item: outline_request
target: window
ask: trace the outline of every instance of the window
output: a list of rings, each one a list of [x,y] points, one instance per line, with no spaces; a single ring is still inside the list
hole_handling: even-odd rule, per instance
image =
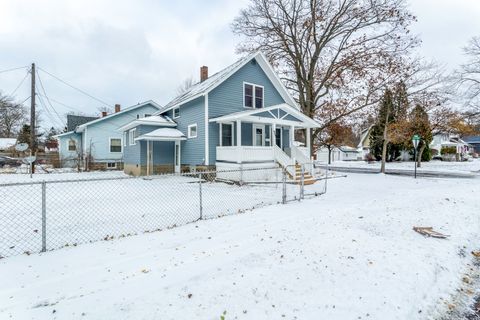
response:
[[[146,117],[150,117],[152,115],[150,114],[144,114],[145,119]]]
[[[107,169],[116,169],[117,165],[116,162],[108,162],[107,165]]]
[[[264,101],[264,90],[263,86],[256,85],[247,83],[244,83],[244,107],[251,108],[263,108],[264,104],[263,99]]]
[[[138,113],[136,116],[136,119],[139,119],[140,117],[140,115]]]
[[[76,151],[76,140],[72,139],[69,139],[68,142],[68,151]]]
[[[176,119],[174,118],[179,118],[180,116],[180,111],[178,107],[176,108],[174,108],[173,111],[173,118]]]
[[[221,124],[222,128],[221,139],[221,145],[224,146],[232,146],[233,144],[233,124]]]
[[[193,124],[188,126],[188,138],[196,138],[197,136],[197,124]]]
[[[118,153],[122,152],[122,143],[120,138],[110,138],[110,152],[114,153]]]
[[[129,132],[129,145],[134,145],[136,144],[135,140],[136,134],[136,127],[135,129],[131,129]]]
[[[127,145],[128,133],[126,130],[123,134],[123,146],[126,147]]]

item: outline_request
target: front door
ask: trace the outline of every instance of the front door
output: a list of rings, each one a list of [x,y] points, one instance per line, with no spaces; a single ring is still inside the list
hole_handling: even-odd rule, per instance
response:
[[[265,126],[263,125],[254,124],[253,127],[253,146],[264,146],[265,144]]]
[[[282,132],[281,128],[276,128],[275,131],[275,141],[276,145],[280,148],[282,148]]]

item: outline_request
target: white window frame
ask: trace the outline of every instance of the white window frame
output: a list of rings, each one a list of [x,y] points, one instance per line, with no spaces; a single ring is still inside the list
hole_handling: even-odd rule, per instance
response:
[[[107,162],[106,165],[106,169],[108,170],[112,170],[117,169],[117,162]],[[109,167],[109,164],[113,164],[113,167]]]
[[[261,147],[262,147],[266,146],[265,141],[265,132],[266,132],[264,124],[253,124],[252,127],[252,146],[259,146],[257,145],[256,144],[256,129],[262,129],[262,143]]]
[[[126,132],[123,132],[123,147],[126,147],[127,145],[128,135],[128,131],[124,131]]]
[[[231,139],[231,146],[234,146],[234,140],[235,142],[234,135],[234,123],[232,122],[226,122],[224,123],[220,123],[219,134],[219,146],[223,146],[223,125],[230,125],[231,127],[232,132]]]
[[[136,128],[129,130],[129,144],[130,146],[135,145],[136,145],[135,136]]]
[[[178,107],[174,108],[172,110],[172,118],[175,119],[179,118],[180,116],[180,108]],[[178,111],[178,115],[176,117],[175,114],[176,109]]]
[[[198,128],[197,123],[193,123],[195,124],[188,125],[187,130],[187,135],[189,139],[193,138],[197,138],[198,136]],[[195,131],[195,135],[192,135],[191,132],[191,128],[193,128],[194,126],[196,130]]]
[[[117,153],[122,153],[123,151],[123,147],[122,138],[116,137],[109,137],[109,152],[112,153],[119,154]],[[120,140],[120,151],[111,151],[111,145],[112,147],[111,140],[114,139]]]
[[[66,141],[67,143],[67,151],[69,152],[73,152],[77,151],[77,141],[75,139],[71,138]],[[72,141],[76,144],[74,144],[75,149],[74,150],[70,150],[70,141]]]
[[[264,99],[265,91],[264,86],[252,83],[247,82],[243,82],[243,104],[244,108],[251,109],[260,109],[264,108]],[[245,103],[245,85],[250,85],[253,87],[252,90],[252,107],[246,106]],[[260,108],[256,108],[256,90],[255,90],[257,87],[262,88],[262,105]]]

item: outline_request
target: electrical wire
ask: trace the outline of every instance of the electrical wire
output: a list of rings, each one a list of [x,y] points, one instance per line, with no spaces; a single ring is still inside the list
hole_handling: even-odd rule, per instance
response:
[[[38,71],[36,72],[40,85],[40,86],[50,107],[57,116],[61,123],[63,123],[65,126],[66,124],[62,118],[58,113],[51,103],[49,98],[47,94],[46,95],[46,91],[40,76],[38,72]],[[41,99],[40,95],[39,98],[40,99]],[[46,103],[45,106],[46,108]]]
[[[14,68],[3,70],[1,70],[0,73],[4,73],[17,70],[21,69],[28,68],[28,66],[24,66],[20,67]]]
[[[113,107],[112,105],[98,98],[91,95],[83,90],[76,87],[72,85],[58,77],[47,71],[42,68],[38,67],[38,69],[44,72],[69,87],[76,90],[89,97],[109,107]]]
[[[9,96],[12,97],[21,86],[24,82],[30,73],[31,71],[31,69],[28,69],[25,76],[18,85],[12,92]]]

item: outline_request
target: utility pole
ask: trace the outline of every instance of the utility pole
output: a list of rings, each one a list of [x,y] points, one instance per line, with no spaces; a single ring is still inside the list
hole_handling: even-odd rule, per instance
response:
[[[36,146],[35,131],[36,133],[35,126],[35,114],[36,116],[35,107],[35,63],[32,63],[31,72],[31,100],[30,121],[30,148],[31,152],[35,157],[36,155]],[[31,173],[35,173],[35,167],[34,160],[31,164]]]

